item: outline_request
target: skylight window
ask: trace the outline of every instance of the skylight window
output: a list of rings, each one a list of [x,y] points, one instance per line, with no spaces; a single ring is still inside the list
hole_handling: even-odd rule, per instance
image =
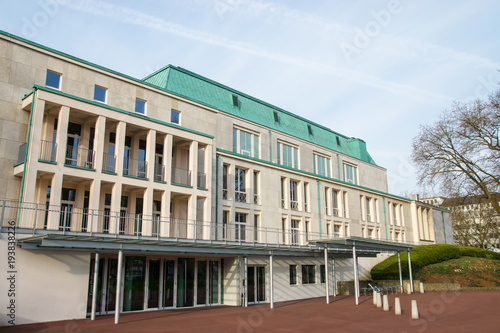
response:
[[[235,107],[239,107],[239,100],[237,95],[232,95],[232,100],[234,108]]]
[[[278,123],[280,122],[278,112],[276,111],[273,112],[274,116],[274,121]]]
[[[309,135],[313,135],[312,129],[311,125],[308,124],[307,127],[308,125],[308,131]]]
[[[342,145],[341,144],[338,136],[336,136],[336,141],[338,146]]]

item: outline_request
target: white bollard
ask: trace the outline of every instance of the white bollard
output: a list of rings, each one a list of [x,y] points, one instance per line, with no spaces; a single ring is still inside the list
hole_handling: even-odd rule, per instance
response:
[[[419,315],[418,311],[417,302],[416,300],[412,300],[411,303],[411,313],[412,319],[419,319]]]
[[[389,295],[385,294],[383,296],[383,311],[389,311],[389,305],[388,296]]]
[[[421,281],[420,284],[420,293],[424,294],[422,293],[424,293],[424,285]]]
[[[373,304],[376,305],[377,303],[377,294],[378,292],[374,290],[373,291]]]
[[[377,308],[381,308],[382,307],[382,303],[381,296],[380,292],[377,292],[377,302],[376,304]]]
[[[395,300],[395,315],[401,315],[401,308],[400,301],[399,297],[396,297]]]
[[[407,294],[411,294],[411,287],[410,283],[407,283]]]

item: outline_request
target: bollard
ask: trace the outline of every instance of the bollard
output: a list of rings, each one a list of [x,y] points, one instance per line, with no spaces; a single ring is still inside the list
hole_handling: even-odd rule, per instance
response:
[[[395,315],[401,315],[401,308],[400,301],[399,297],[396,297],[395,300]]]
[[[421,281],[420,284],[420,293],[424,294],[422,293],[424,293],[424,285]]]
[[[381,308],[382,306],[381,293],[379,292],[377,292],[377,297],[376,302],[377,302],[376,304],[377,308]]]
[[[389,311],[389,305],[388,296],[389,295],[385,294],[383,296],[383,311]]]
[[[375,291],[374,289],[373,294],[373,304],[376,305],[377,303],[377,297],[378,291]]]
[[[407,294],[411,294],[411,287],[410,283],[407,283]]]
[[[417,306],[417,302],[416,300],[412,300],[411,303],[411,313],[412,319],[419,319],[419,315]]]

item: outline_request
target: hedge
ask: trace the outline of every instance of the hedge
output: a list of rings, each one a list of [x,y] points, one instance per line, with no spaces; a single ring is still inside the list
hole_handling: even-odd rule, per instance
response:
[[[434,245],[423,245],[415,247],[411,253],[411,257],[412,273],[414,274],[424,267],[433,264],[448,260],[455,259],[465,256],[477,257],[500,260],[500,254],[495,252],[471,247],[461,247],[453,245],[439,244]],[[371,271],[371,276],[373,280],[399,280],[399,271],[397,254],[390,257],[373,267]],[[407,251],[401,253],[401,265],[403,278],[409,278],[408,259]]]

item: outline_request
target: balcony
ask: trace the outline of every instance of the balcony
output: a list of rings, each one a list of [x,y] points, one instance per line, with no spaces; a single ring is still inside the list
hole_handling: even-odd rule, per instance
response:
[[[191,186],[191,171],[189,170],[184,169],[175,167],[172,167],[172,172],[171,176],[172,178],[171,182],[178,185]]]
[[[113,154],[104,153],[103,156],[103,163],[102,170],[103,172],[112,173],[116,173],[116,156]]]
[[[124,158],[123,175],[126,176],[134,177],[138,178],[147,179],[147,161],[128,158]]]
[[[154,173],[154,180],[157,181],[164,182],[165,180],[165,169],[164,165],[156,163],[155,162]]]
[[[40,152],[39,159],[40,161],[49,162],[55,162],[57,148],[57,144],[56,143],[51,141],[41,140]]]
[[[206,174],[201,172],[198,172],[197,179],[197,187],[199,188],[203,188],[203,189],[207,188],[206,181]]]
[[[20,164],[25,162],[26,158],[26,143],[19,145],[18,156],[17,163],[15,164]]]
[[[66,146],[66,151],[65,166],[71,166],[88,169],[94,169],[94,163],[95,157],[94,159],[95,151],[82,147],[74,146]]]
[[[239,191],[235,191],[235,201],[240,202],[246,202],[247,198],[247,196],[246,192]]]
[[[299,209],[299,202],[297,201],[290,201],[290,209],[294,211],[298,211]]]

